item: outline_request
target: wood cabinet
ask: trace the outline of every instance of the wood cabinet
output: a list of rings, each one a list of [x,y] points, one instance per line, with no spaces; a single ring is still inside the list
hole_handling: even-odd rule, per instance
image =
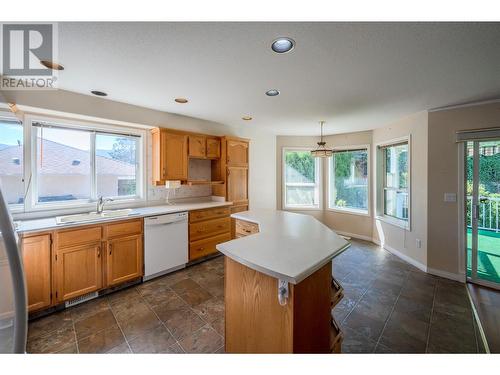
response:
[[[216,247],[217,244],[231,240],[231,220],[229,216],[230,212],[229,207],[219,207],[217,208],[198,210],[189,212],[189,260],[192,261],[205,256],[213,254],[217,252]]]
[[[188,136],[185,134],[181,134],[170,132],[167,129],[157,128],[152,130],[153,180],[155,184],[162,184],[168,180],[180,180],[185,181],[188,177]]]
[[[102,246],[100,242],[92,242],[94,243],[57,248],[55,256],[56,286],[56,296],[58,303],[81,295],[99,290],[102,286]]]
[[[113,239],[107,241],[107,253],[106,264],[107,286],[112,286],[143,276],[143,254],[142,235],[134,235],[132,236],[120,237]]]
[[[206,138],[205,136],[197,135],[190,135],[188,136],[189,140],[189,157],[198,158],[206,158],[207,155]]]
[[[216,159],[220,158],[220,147],[221,141],[220,143],[220,138],[210,137],[209,136],[206,140],[206,157],[212,159]]]
[[[249,157],[248,153],[249,149],[249,144],[247,140],[227,139],[227,165],[232,166],[248,166],[249,162]]]
[[[248,205],[248,167],[227,167],[227,200],[233,202],[233,205],[236,206]]]
[[[30,312],[51,306],[52,302],[51,289],[52,276],[51,267],[51,234],[47,233],[28,237],[22,239],[21,244],[22,257],[26,283],[28,299],[28,309]]]
[[[259,225],[255,223],[242,220],[238,219],[231,219],[232,221],[232,228],[233,238],[237,238],[244,237],[248,235],[254,234],[259,232]]]
[[[56,298],[57,302],[63,302],[85,294],[140,278],[143,274],[143,219],[130,219],[121,221],[61,230],[55,232],[55,256],[54,265]]]

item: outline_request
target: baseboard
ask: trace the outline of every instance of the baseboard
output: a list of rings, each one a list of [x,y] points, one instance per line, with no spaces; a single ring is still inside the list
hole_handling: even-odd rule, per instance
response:
[[[334,229],[335,233],[340,234],[338,235],[349,237],[366,241],[373,242],[373,241],[372,237],[366,236],[348,232],[340,231]]]
[[[464,283],[466,282],[465,274],[453,273],[436,269],[431,268],[427,268],[427,272],[433,275],[445,278]]]
[[[422,271],[424,272],[428,272],[428,270],[427,266],[420,262],[410,257],[398,250],[397,250],[386,244],[385,245],[384,243],[383,248],[390,252],[392,254],[398,257],[408,263],[416,267]],[[380,241],[378,244],[380,245]]]

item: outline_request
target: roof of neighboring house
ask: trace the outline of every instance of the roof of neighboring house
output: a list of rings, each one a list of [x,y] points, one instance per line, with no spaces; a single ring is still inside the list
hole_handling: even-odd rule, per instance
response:
[[[90,173],[90,156],[89,152],[44,139],[43,142],[43,159],[36,162],[42,165],[42,173],[47,174],[70,175],[86,175]],[[15,159],[23,160],[23,147],[15,145],[0,149],[0,175],[19,175],[23,173],[22,163],[16,164]],[[135,166],[132,164],[102,156],[96,155],[96,164],[97,174],[106,175],[131,176],[135,176]]]

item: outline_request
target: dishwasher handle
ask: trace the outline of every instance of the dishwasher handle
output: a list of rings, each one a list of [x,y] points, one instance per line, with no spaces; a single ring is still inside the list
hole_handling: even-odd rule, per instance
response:
[[[170,224],[183,222],[187,222],[187,213],[185,214],[163,215],[145,218],[145,226],[151,226],[166,225]]]

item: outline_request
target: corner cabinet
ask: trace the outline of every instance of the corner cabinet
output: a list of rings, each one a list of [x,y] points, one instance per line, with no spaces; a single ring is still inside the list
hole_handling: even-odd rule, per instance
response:
[[[158,185],[163,184],[168,180],[177,180],[186,181],[188,177],[188,135],[174,132],[161,128],[156,128],[152,130],[152,167],[153,182]]]

